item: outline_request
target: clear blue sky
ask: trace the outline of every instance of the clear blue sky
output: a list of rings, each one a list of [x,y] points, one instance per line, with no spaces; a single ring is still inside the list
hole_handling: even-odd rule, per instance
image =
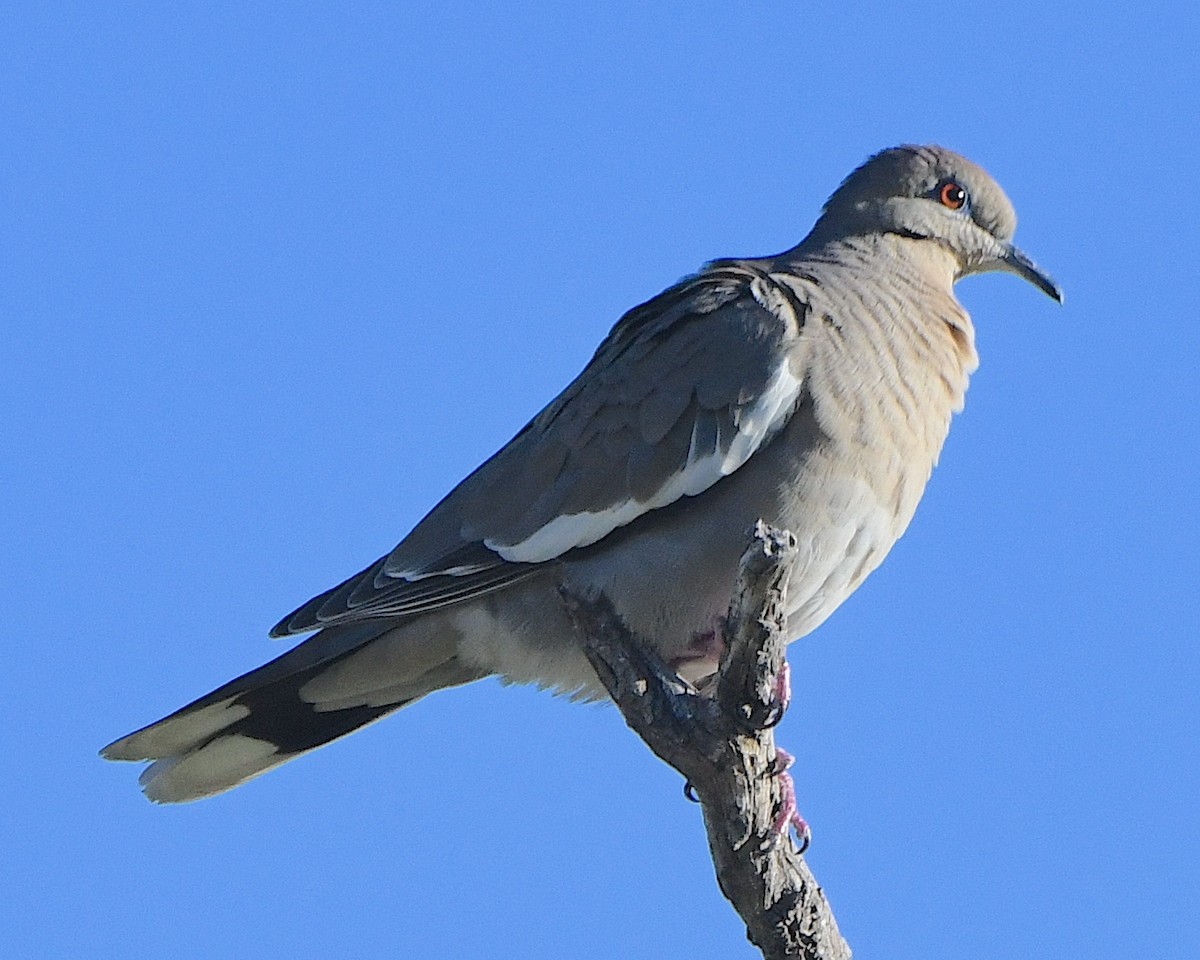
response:
[[[772,253],[798,241],[839,179],[872,151],[901,141],[938,141],[978,160],[1006,186],[1022,217],[1018,240],[1068,291],[1064,309],[1010,276],[975,278],[958,287],[978,326],[983,364],[911,531],[865,588],[791,653],[798,697],[778,737],[796,756],[800,806],[816,829],[810,860],[861,958],[1188,958],[1200,955],[1198,708],[1200,309],[1196,241],[1200,82],[1195,5],[626,3],[506,4],[445,1],[396,4],[27,4],[0,13],[0,267],[3,602],[6,611],[0,847],[0,954],[13,958],[755,957],[715,886],[697,809],[613,711],[487,682],[433,699],[215,801],[157,809],[138,794],[135,767],[96,760],[98,747],[279,652],[264,632],[283,612],[377,557],[572,377],[619,314],[713,257]]]

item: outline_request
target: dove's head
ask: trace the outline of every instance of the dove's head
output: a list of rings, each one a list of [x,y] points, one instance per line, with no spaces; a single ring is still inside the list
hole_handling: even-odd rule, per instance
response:
[[[940,245],[954,255],[958,265],[957,277],[1001,269],[1018,274],[1061,303],[1063,294],[1057,283],[1011,242],[1018,222],[1012,205],[1000,186],[981,168],[960,155],[941,147],[904,145],[879,152],[849,175],[828,201],[813,234],[826,238],[884,232]]]

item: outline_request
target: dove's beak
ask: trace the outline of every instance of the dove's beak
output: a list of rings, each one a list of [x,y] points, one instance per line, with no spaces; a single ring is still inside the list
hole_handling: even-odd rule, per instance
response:
[[[1060,304],[1063,302],[1064,296],[1062,289],[1049,274],[1040,269],[1028,256],[1015,246],[1009,245],[1007,251],[1000,259],[998,265],[1003,269],[1016,274],[1034,285]]]

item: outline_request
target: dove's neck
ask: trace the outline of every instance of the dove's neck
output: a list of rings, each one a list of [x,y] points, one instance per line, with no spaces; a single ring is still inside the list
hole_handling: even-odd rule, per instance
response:
[[[815,230],[801,244],[774,259],[775,268],[803,275],[807,273],[818,279],[857,290],[869,299],[904,307],[899,313],[941,342],[948,336],[954,357],[967,375],[978,366],[974,329],[969,315],[954,295],[954,285],[962,269],[953,253],[940,244],[893,233],[878,233],[844,236],[824,236]]]
[[[807,261],[843,263],[863,265],[879,276],[894,272],[904,276],[920,277],[923,282],[951,297],[954,284],[961,274],[961,266],[956,256],[941,243],[892,232],[876,232],[863,234],[837,235],[815,228],[811,234],[796,247],[780,256],[777,260],[797,264]]]
[[[923,397],[944,413],[947,429],[950,414],[962,408],[969,376],[978,366],[974,329],[968,314],[953,294],[958,265],[953,255],[938,244],[893,234],[878,233],[862,236],[841,237],[815,242],[815,236],[774,260],[773,268],[813,282],[816,288],[814,300],[839,317],[848,331],[859,330],[863,337],[862,356],[868,356],[878,344],[880,369],[894,369],[916,397]]]

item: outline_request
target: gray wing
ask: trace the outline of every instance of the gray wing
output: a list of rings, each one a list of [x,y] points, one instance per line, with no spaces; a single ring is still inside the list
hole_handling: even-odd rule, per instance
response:
[[[278,624],[271,634],[280,636],[363,619],[412,615],[485,594],[537,573],[543,563],[595,542],[646,513],[702,492],[739,467],[788,421],[803,391],[800,333],[807,307],[791,288],[750,261],[720,261],[624,315],[579,377],[502,449],[453,490],[391,553],[340,585],[310,601]]]

